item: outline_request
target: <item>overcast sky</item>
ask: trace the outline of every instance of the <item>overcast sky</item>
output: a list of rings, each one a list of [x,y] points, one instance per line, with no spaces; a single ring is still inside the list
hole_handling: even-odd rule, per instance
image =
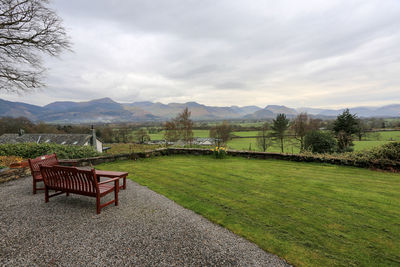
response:
[[[59,58],[46,59],[47,73],[47,87],[38,92],[20,96],[0,93],[0,98],[42,105],[59,100],[83,101],[96,98],[109,97],[119,102],[158,101],[162,103],[196,101],[203,104],[220,106],[281,104],[293,107],[305,106],[339,108],[344,107],[400,103],[400,0],[325,1],[300,1],[180,0],[156,1],[96,0],[58,0],[51,3],[62,19],[73,43],[73,53],[66,52]]]

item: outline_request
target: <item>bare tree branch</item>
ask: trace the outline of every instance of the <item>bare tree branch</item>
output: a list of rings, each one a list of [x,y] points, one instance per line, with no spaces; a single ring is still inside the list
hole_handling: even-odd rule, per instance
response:
[[[58,56],[64,50],[70,50],[70,41],[62,24],[61,18],[53,11],[47,7],[49,1],[45,0],[0,0],[0,91],[15,92],[27,91],[36,88],[44,86],[43,80],[45,68],[44,68],[41,60],[43,55]]]

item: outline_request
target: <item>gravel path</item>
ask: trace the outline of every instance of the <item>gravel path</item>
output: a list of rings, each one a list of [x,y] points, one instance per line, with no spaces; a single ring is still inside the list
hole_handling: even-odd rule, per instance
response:
[[[68,197],[61,195],[50,199],[49,203],[44,203],[44,194],[31,195],[31,178],[25,178],[0,185],[0,266],[7,266],[44,266],[120,266],[124,265],[149,266],[233,266],[288,266],[284,261],[273,255],[266,253],[255,245],[212,223],[197,214],[150,190],[131,181],[128,181],[127,190],[120,191],[120,203],[119,207],[109,206],[103,209],[101,215],[96,215],[94,198],[72,195]]]

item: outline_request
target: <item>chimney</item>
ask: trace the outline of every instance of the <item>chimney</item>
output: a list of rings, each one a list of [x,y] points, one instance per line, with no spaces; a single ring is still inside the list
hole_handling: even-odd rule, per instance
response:
[[[92,145],[97,151],[97,143],[96,132],[93,125],[91,125],[92,135]]]
[[[24,135],[24,130],[23,129],[19,129],[19,131],[18,135],[20,136]]]

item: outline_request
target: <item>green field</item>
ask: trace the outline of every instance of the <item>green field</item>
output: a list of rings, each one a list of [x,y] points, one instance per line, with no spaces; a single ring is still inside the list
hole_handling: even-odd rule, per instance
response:
[[[384,141],[400,141],[400,131],[380,131],[379,134],[379,136],[376,136],[372,138],[368,138],[368,135],[367,138],[368,139],[376,140],[376,139]]]
[[[298,266],[400,266],[400,175],[363,169],[324,164],[295,162],[274,160],[261,160],[229,157],[222,160],[215,159],[210,156],[170,156],[102,164],[96,167],[101,169],[126,171],[130,173],[129,178],[161,194],[219,224],[257,244],[260,248],[277,255]]]
[[[354,151],[359,151],[373,148],[374,147],[380,146],[389,142],[391,141],[353,141],[354,145]]]
[[[232,135],[236,136],[245,137],[249,137],[249,136],[251,137],[258,136],[258,131],[238,131],[236,132],[232,132]]]
[[[209,130],[193,130],[193,133],[194,137],[209,137]],[[161,131],[161,132],[154,134],[149,134],[151,140],[164,140],[164,131]]]
[[[106,154],[121,154],[137,152],[143,152],[143,151],[156,149],[160,147],[159,145],[136,144],[132,143],[114,143],[112,144],[104,144],[104,147],[108,147],[112,148],[108,150],[107,149]]]
[[[246,150],[246,151],[250,149],[250,145],[252,151],[262,151],[262,149],[257,146],[256,138],[236,138],[228,141],[227,146],[229,149],[236,150]],[[300,149],[299,147],[299,143],[294,140],[295,139],[290,139],[288,142],[284,141],[284,153],[292,154],[299,153]],[[271,147],[267,148],[267,152],[280,153],[281,149],[278,143],[275,142]]]
[[[354,138],[354,150],[357,151],[368,149],[378,146],[382,145],[390,141],[400,141],[400,131],[382,131],[375,133],[368,133],[366,137],[364,137],[362,141],[355,141],[358,139]],[[252,151],[261,151],[256,142],[256,138],[234,138],[227,142],[227,147],[234,150],[249,150],[250,146]],[[295,153],[299,153],[299,143],[293,138],[288,138],[285,140],[284,153],[290,154]],[[258,131],[237,131],[231,133],[235,136],[246,137],[253,137],[258,135]],[[193,130],[194,137],[209,137],[209,130]],[[150,134],[151,140],[164,140],[164,130],[156,134]],[[279,144],[275,143],[271,147],[267,149],[267,152],[281,153]]]

